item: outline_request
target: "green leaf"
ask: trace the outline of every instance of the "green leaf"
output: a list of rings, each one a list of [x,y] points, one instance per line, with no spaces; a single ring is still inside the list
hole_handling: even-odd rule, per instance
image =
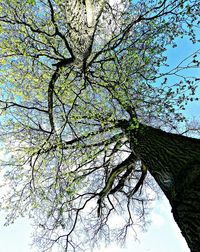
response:
[[[37,4],[36,3],[36,0],[27,0],[27,3],[33,5]]]

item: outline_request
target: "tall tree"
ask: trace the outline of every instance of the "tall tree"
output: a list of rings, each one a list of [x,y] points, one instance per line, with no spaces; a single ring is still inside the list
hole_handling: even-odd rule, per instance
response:
[[[181,112],[189,100],[197,99],[194,93],[200,78],[187,76],[187,69],[199,68],[198,51],[185,59],[174,69],[167,70],[165,51],[169,46],[176,47],[176,37],[188,35],[194,44],[198,41],[196,36],[199,23],[197,19],[200,5],[199,1],[170,0],[156,1],[112,1],[106,0],[98,1],[24,0],[19,2],[13,1],[0,1],[0,13],[1,35],[0,44],[1,72],[0,76],[1,86],[1,145],[7,155],[1,166],[5,175],[5,185],[9,184],[9,189],[3,197],[1,207],[8,211],[7,224],[13,222],[17,217],[26,213],[34,219],[37,229],[36,240],[43,250],[48,250],[56,243],[65,251],[79,251],[85,246],[96,242],[100,236],[106,239],[125,239],[129,227],[144,220],[154,185],[149,177],[150,173],[168,198],[176,221],[192,252],[197,252],[200,246],[200,225],[199,206],[200,190],[198,181],[200,176],[200,140],[172,133],[180,131],[179,125],[184,124],[184,117]],[[118,229],[112,229],[109,219],[122,212],[125,220]],[[169,83],[168,75],[177,77],[175,81]]]

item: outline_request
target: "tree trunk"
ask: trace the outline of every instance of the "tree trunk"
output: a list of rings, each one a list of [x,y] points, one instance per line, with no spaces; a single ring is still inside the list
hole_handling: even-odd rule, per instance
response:
[[[200,140],[165,132],[148,126],[140,125],[137,133],[134,133],[133,147],[135,152],[146,166],[151,174],[155,179],[162,190],[165,194],[171,204],[173,216],[186,240],[187,243],[192,252],[200,252]]]
[[[105,4],[105,0],[94,1],[90,0],[67,0],[64,5],[66,15],[65,17],[66,25],[68,29],[68,36],[67,38],[69,42],[71,48],[75,57],[75,61],[77,65],[82,67],[82,64],[87,60],[90,55],[94,38],[93,38],[95,30],[96,30],[96,26],[103,11]]]

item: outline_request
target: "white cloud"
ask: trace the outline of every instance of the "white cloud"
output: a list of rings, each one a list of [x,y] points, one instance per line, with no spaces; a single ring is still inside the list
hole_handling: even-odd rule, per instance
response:
[[[124,248],[121,248],[118,246],[114,244],[110,244],[110,245],[106,247],[102,247],[100,250],[96,250],[93,252],[125,252],[128,251]]]
[[[151,216],[152,225],[156,228],[160,228],[165,224],[165,220],[162,215],[161,215],[157,213],[153,213]]]

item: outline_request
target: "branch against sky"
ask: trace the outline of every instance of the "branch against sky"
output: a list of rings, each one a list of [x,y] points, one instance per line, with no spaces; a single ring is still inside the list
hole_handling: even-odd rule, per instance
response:
[[[1,33],[0,37],[1,87],[1,130],[2,148],[8,150],[9,159],[2,163],[2,169],[6,170],[5,179],[11,184],[9,193],[2,198],[3,206],[8,212],[8,223],[27,212],[34,219],[37,226],[37,242],[45,250],[57,243],[66,250],[80,249],[91,240],[94,244],[101,235],[105,240],[114,239],[124,240],[129,226],[142,225],[140,221],[145,220],[145,212],[148,208],[155,185],[148,179],[147,168],[133,152],[130,139],[130,131],[137,129],[140,123],[168,129],[174,128],[185,119],[181,112],[189,100],[197,99],[194,93],[200,78],[180,74],[178,81],[169,85],[167,76],[176,75],[183,69],[199,68],[198,50],[171,71],[160,72],[160,67],[166,66],[165,50],[169,46],[175,46],[175,37],[189,36],[193,42],[197,42],[196,33],[198,26],[199,1],[121,1],[119,5],[111,1],[42,1],[0,1],[0,15]],[[112,231],[110,236],[109,221],[110,216],[123,213],[125,221],[120,229]],[[88,237],[82,234],[87,233]]]

